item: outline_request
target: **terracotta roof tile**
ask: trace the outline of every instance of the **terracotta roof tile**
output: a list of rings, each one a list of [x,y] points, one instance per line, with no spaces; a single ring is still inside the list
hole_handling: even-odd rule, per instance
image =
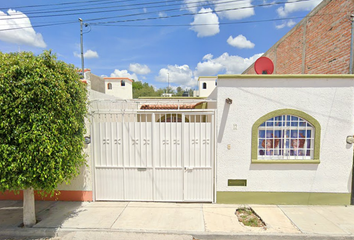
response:
[[[158,109],[167,109],[165,110],[172,109],[195,109],[195,107],[204,103],[205,102],[198,102],[200,103],[192,104],[143,104],[140,109],[151,109],[149,110]]]

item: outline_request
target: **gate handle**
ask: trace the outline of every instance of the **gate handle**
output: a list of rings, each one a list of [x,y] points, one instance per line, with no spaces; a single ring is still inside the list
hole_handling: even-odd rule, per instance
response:
[[[192,171],[193,169],[193,167],[185,167],[185,171]]]

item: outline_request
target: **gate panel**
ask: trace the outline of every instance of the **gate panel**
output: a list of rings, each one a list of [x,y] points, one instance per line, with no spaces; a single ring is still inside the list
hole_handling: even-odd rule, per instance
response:
[[[183,201],[183,169],[181,168],[156,168],[155,171],[155,177],[154,181],[155,185],[155,192],[154,196],[156,201]]]
[[[153,172],[152,168],[148,169],[149,168],[126,168],[125,171],[125,176],[124,180],[125,184],[125,200],[151,201],[153,200],[153,184],[152,186],[153,178]]]
[[[124,175],[123,170],[122,168],[117,168],[104,167],[96,169],[96,200],[120,200],[124,199],[124,184],[123,179]]]
[[[182,139],[182,123],[177,121],[178,114],[156,114],[157,121],[154,124],[154,145],[156,146],[154,154],[156,160],[154,165],[155,169],[155,179],[154,183],[155,187],[155,194],[154,196],[156,201],[183,201],[183,176],[182,153],[182,149],[181,145]]]
[[[180,112],[176,113],[112,113],[94,114],[92,131],[93,153],[95,168],[95,200],[172,201],[202,201],[211,202],[213,198],[213,175],[214,117],[213,113],[200,113],[190,112],[186,114]]]
[[[184,201],[212,201],[213,197],[213,179],[212,156],[213,133],[212,129],[213,125],[212,118],[209,119],[207,115],[189,115],[189,124],[186,124],[184,132],[184,137],[185,139],[184,146],[186,150],[185,160],[184,183]]]

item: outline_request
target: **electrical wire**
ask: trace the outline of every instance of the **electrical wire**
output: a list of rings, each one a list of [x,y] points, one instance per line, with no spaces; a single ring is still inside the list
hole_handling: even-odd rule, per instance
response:
[[[259,23],[275,21],[281,21],[306,18],[311,19],[309,18],[328,15],[333,15],[347,12],[345,11],[340,11],[338,12],[331,13],[325,14],[316,14],[309,16],[288,17],[288,18],[267,19],[257,20],[244,21],[232,22],[220,22],[217,24],[193,24],[193,26],[199,26],[218,25],[231,25],[255,23]],[[180,24],[169,24],[155,25],[157,24],[151,25],[138,25],[116,24],[117,25],[110,24],[102,24],[98,26],[105,26],[110,27],[114,26],[127,27],[177,27],[186,26],[190,27],[192,25]],[[52,26],[60,25],[77,23],[77,21],[69,21],[71,22],[52,23],[33,26],[25,27],[20,27],[9,29],[0,29],[0,32],[5,31],[22,29],[36,27],[36,28]],[[89,27],[93,24],[88,24]]]
[[[206,14],[211,12],[207,12],[205,13],[188,13],[168,16],[156,17],[133,19],[113,21],[86,23],[90,25],[114,26],[145,27],[150,27],[154,25],[121,25],[123,24],[115,25],[112,24],[119,23],[142,21],[161,19],[191,15],[200,14]],[[60,25],[68,24],[77,23],[77,21],[67,21],[65,22],[57,22],[37,25],[25,27],[20,27],[4,29],[0,29],[0,32],[5,31],[36,27],[42,27]],[[260,20],[250,21],[238,22],[222,23],[218,23],[222,25],[227,24],[235,24],[246,23],[266,21],[275,21],[286,20],[290,19],[303,18],[304,17],[297,17],[293,18],[282,18],[276,19]],[[248,8],[261,7],[273,5],[277,3],[271,3],[269,4],[262,4],[250,7],[245,7],[226,9],[221,10],[217,11],[212,12],[220,12],[236,10]],[[115,16],[114,18],[131,16],[142,15],[141,13],[139,14],[131,14],[127,15]],[[189,25],[155,25],[157,27],[172,26],[191,26]],[[86,21],[91,21],[105,19],[112,17],[104,17],[106,18],[92,19],[84,20]],[[193,26],[198,26],[198,25],[202,26],[207,24],[196,24]],[[285,2],[278,2],[277,4],[281,4]],[[300,1],[310,1],[308,0],[297,0]],[[211,23],[207,25],[212,25]]]
[[[48,15],[33,16],[30,14],[26,13],[26,17],[11,17],[12,21],[14,19],[20,19],[27,18],[27,16],[31,16],[31,19],[35,18],[54,17],[58,17],[71,15],[78,14],[96,14],[101,13],[114,12],[118,10],[119,9],[112,9],[112,6],[107,7],[91,8],[89,9],[95,9],[95,11],[84,12],[80,12],[85,10],[79,9],[75,11],[79,11],[79,12],[69,13],[64,13]],[[161,12],[162,11],[179,11],[182,9],[180,8],[172,8],[174,9],[169,9],[161,10],[156,12],[136,13],[136,15],[143,15]],[[115,7],[122,8],[120,7],[141,6],[139,5],[145,6],[145,4],[139,3],[137,4],[125,5],[121,6],[117,6]],[[147,9],[149,8],[166,7],[166,3],[162,5],[158,6],[153,6],[143,7]],[[134,10],[141,9],[141,7],[137,7],[133,8],[121,9],[121,11]],[[217,3],[219,5],[231,3],[236,1],[232,0],[227,0],[229,1]],[[197,1],[195,2],[190,2],[192,3],[196,3],[195,7],[200,6],[199,3],[203,3],[203,1]],[[150,2],[149,4],[161,3],[165,3],[166,1],[161,1],[163,2]],[[312,1],[310,0],[298,0],[295,2]],[[108,8],[112,10],[96,11],[102,9],[106,9]],[[170,6],[181,5],[177,3],[178,4],[171,4],[167,6]],[[278,4],[282,4],[287,2],[279,2],[281,3],[276,3]],[[237,3],[241,2],[246,1],[248,0],[242,0]],[[176,2],[172,0],[168,0],[167,3],[168,1],[172,2]],[[37,12],[40,13],[47,13],[47,11],[45,12]],[[272,4],[267,4],[270,5],[274,5],[274,3],[270,3]],[[252,7],[259,6],[257,5],[253,5],[255,6],[250,6]],[[0,21],[3,20],[7,20],[5,19],[1,19],[0,17]],[[104,19],[106,18],[99,18],[99,20]],[[185,9],[191,8],[193,7],[188,7]],[[55,11],[51,11],[54,12],[58,12],[57,10]],[[70,12],[71,10],[67,11],[65,12]],[[93,19],[96,20],[98,19]]]
[[[15,8],[20,9],[29,8],[40,7],[57,6],[67,5],[80,4],[88,4],[92,2],[101,3],[106,1],[115,2],[117,1],[107,0],[89,0],[87,1],[73,2],[55,3],[48,4],[34,5],[20,6],[2,7],[0,8],[10,9]],[[131,0],[121,0],[124,1],[133,1]]]

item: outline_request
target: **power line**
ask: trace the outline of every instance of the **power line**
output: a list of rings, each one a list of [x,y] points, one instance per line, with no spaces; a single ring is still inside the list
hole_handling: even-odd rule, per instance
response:
[[[206,14],[211,12],[206,12],[204,13],[188,13],[175,15],[159,17],[142,18],[138,19],[131,19],[125,20],[111,21],[92,23],[89,24],[92,25],[97,25],[114,26],[111,24],[118,23],[130,22],[141,21],[152,20],[161,19],[191,15],[200,14]],[[237,8],[225,9],[217,11],[213,11],[216,12],[220,12],[236,10],[247,8],[252,8],[262,6],[267,6],[277,4],[281,4],[285,2],[277,2],[279,3],[263,4],[257,5],[250,7],[241,7]],[[35,25],[33,27],[42,27],[60,25],[66,24],[77,23],[77,21],[65,21],[67,22],[49,23],[45,24]],[[0,29],[0,32],[5,31],[11,30],[15,30],[27,28],[32,28],[32,25],[27,27],[20,27],[4,29]],[[131,16],[142,15],[141,13],[139,14],[132,14],[119,16],[115,16],[114,18]],[[85,22],[87,21],[91,21],[98,20],[98,19],[87,19],[89,20],[85,20]],[[307,0],[299,0],[296,2],[305,1],[309,1]],[[111,18],[112,17],[107,17],[105,18],[98,18],[101,19]],[[179,26],[177,25],[168,25],[171,26]],[[168,10],[172,10],[174,9],[170,9]],[[159,26],[163,26],[165,25],[161,25]],[[193,26],[197,26],[199,25],[195,25]],[[236,23],[231,23],[234,24]],[[122,26],[124,25],[119,25]],[[131,26],[133,25],[128,25]],[[152,25],[147,25],[150,26]]]
[[[165,1],[156,2],[144,3],[140,3],[120,6],[116,6],[113,8],[119,8],[117,9],[112,9],[112,6],[93,8],[81,9],[67,10],[66,12],[78,11],[80,12],[68,13],[64,13],[48,15],[34,16],[30,16],[31,14],[26,13],[26,17],[11,17],[11,20],[16,19],[22,19],[27,18],[27,15],[31,17],[32,18],[57,17],[66,16],[76,14],[94,14],[101,13],[114,12],[118,10],[123,7],[138,6],[144,6],[147,4],[154,4],[170,2],[176,2],[176,0],[169,0]],[[165,3],[162,5],[157,6],[153,6],[143,7],[147,9],[150,8],[166,7]],[[141,7],[135,7],[133,8],[120,9],[123,11],[141,9]],[[159,12],[162,11],[174,11],[181,10],[181,8],[173,8],[175,9],[170,9],[160,10]],[[134,15],[143,15],[147,14],[158,13],[158,12],[147,12],[145,13],[137,13]],[[195,7],[199,6],[199,4],[205,2],[203,1],[196,1],[190,3],[195,3]],[[227,0],[229,1],[217,3],[220,4],[225,4],[235,2],[234,0]],[[88,10],[92,10],[90,9],[95,9],[95,11],[87,12],[83,12],[81,11]],[[169,4],[169,6],[172,6],[181,5],[178,3],[174,4]],[[102,9],[106,9],[108,8],[112,10],[97,11],[97,10]],[[37,12],[36,14],[48,13],[48,11],[44,11],[46,12]],[[100,18],[96,19],[93,20],[96,20],[107,19],[105,18]],[[297,0],[300,1],[311,1],[309,0]],[[8,20],[4,18],[2,20],[0,17],[0,21],[3,20]],[[56,10],[54,11],[49,11],[52,12],[59,12]],[[242,0],[238,2],[242,2],[247,0]],[[190,8],[192,7],[186,7],[188,8],[186,9]],[[135,16],[133,15],[128,15],[131,16]],[[110,18],[114,18],[116,17],[112,17]],[[133,0],[128,0],[131,1]],[[90,20],[85,20],[88,21]]]
[[[340,11],[338,12],[331,13],[325,14],[316,14],[309,16],[288,17],[288,18],[267,19],[257,20],[244,21],[232,22],[221,22],[217,24],[195,24],[192,26],[198,26],[219,25],[229,25],[240,24],[259,23],[275,21],[282,21],[286,20],[299,19],[316,17],[320,16],[333,15],[346,12],[347,11]],[[192,25],[180,24],[167,24],[155,25],[157,24],[151,25],[135,25],[115,24],[117,25],[109,24],[100,24],[100,26],[107,26],[134,27],[177,27],[186,26],[190,27]],[[77,23],[77,21],[70,21],[68,22],[52,23],[33,26],[34,27],[43,27],[59,25],[70,24]],[[0,29],[0,32],[4,31],[13,30],[17,30],[27,28],[32,28],[32,26],[30,27],[20,27],[9,29]]]
[[[278,3],[273,3],[256,5],[243,7],[231,8],[219,10],[214,10],[210,12],[186,13],[174,15],[159,17],[154,17],[139,19],[135,19],[121,20],[104,22],[92,23],[88,23],[92,25],[97,25],[111,23],[127,22],[136,21],[154,20],[161,19],[171,18],[184,16],[199,15],[213,13],[218,13],[222,12],[238,10],[252,8],[259,7],[263,7],[278,4],[282,4],[287,2],[276,2]],[[141,14],[131,14],[127,15],[124,15],[112,17],[97,18],[93,19],[89,19],[85,20],[86,22],[99,20],[111,18],[128,17],[139,15],[143,15]],[[295,2],[291,2],[293,3],[311,1],[309,0],[298,0]],[[166,12],[170,10],[173,11],[173,9],[169,9],[164,11]],[[159,12],[154,12],[157,13]]]
[[[302,19],[307,17],[305,16],[298,16],[296,17],[281,18],[273,19],[251,20],[247,21],[229,22],[221,22],[213,24],[194,24],[193,26],[204,26],[223,25],[229,25],[240,24],[257,23],[262,22],[281,21],[287,20]],[[115,24],[109,24],[105,25],[103,24],[99,26],[105,26],[109,27],[113,26],[126,27],[186,27],[190,27],[193,25],[187,24],[161,24],[155,25],[157,24],[151,25],[141,25]],[[319,15],[312,15],[314,16],[309,16],[308,18],[317,16]]]
[[[34,5],[20,6],[2,7],[0,8],[10,9],[15,8],[20,9],[27,8],[40,7],[57,6],[65,5],[82,4],[87,4],[93,2],[97,2],[95,3],[101,2],[101,3],[105,1],[115,2],[117,1],[107,0],[87,0],[89,1],[73,2],[68,2],[52,4],[53,3],[49,4]],[[124,1],[128,1],[130,0],[126,0]]]

